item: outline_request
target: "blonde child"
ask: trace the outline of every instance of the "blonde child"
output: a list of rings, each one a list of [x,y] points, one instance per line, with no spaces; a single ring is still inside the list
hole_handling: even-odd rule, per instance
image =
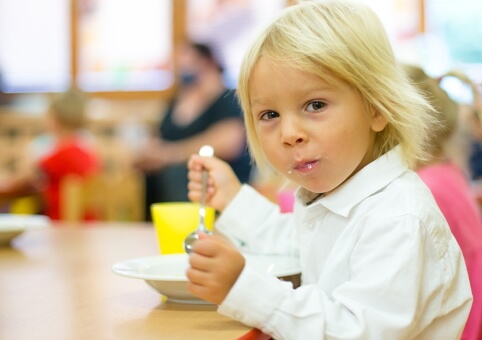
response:
[[[196,202],[200,197],[201,168],[208,169],[209,177],[208,204],[222,212],[215,227],[237,246],[232,247],[215,236],[204,235],[195,245],[189,259],[190,267],[187,271],[190,291],[197,296],[219,305],[219,312],[261,330],[276,339],[454,339],[460,337],[471,306],[471,292],[464,261],[459,248],[429,190],[411,169],[423,157],[428,131],[434,122],[431,107],[410,84],[402,69],[397,65],[382,25],[374,13],[362,3],[339,1],[304,2],[288,8],[261,33],[245,56],[241,70],[238,91],[244,112],[250,150],[260,169],[273,169],[298,185],[293,213],[280,214],[278,207],[246,185],[241,185],[227,165],[218,159],[192,156],[189,162],[189,198]],[[302,274],[302,286],[296,289],[267,273],[258,272],[246,264],[241,252],[299,255]]]

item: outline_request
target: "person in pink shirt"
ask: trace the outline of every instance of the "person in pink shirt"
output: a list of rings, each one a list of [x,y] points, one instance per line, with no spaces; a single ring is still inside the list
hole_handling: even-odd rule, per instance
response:
[[[413,82],[428,98],[438,114],[440,125],[433,128],[430,149],[431,158],[418,166],[417,172],[422,179],[430,189],[438,205],[446,219],[461,249],[466,263],[473,295],[473,301],[472,308],[461,338],[465,340],[482,340],[482,222],[480,208],[476,200],[467,175],[451,155],[449,145],[456,130],[460,108],[439,85],[439,81],[430,77],[419,67],[408,65],[404,65],[405,70]]]

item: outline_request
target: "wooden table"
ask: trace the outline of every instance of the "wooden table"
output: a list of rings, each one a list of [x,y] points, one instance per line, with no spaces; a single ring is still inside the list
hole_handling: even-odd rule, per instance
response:
[[[141,280],[127,278],[116,275],[110,270],[114,263],[133,258],[158,254],[156,237],[151,224],[115,224],[77,225],[58,225],[48,229],[27,231],[15,239],[10,247],[0,248],[0,339],[9,340],[38,339],[85,339],[90,340],[103,339],[200,339],[236,339],[250,331],[249,327],[218,314],[214,305],[185,305],[166,302],[163,297]]]

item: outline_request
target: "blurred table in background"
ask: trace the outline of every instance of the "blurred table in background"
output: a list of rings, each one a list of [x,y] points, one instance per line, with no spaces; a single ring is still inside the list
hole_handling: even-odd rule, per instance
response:
[[[103,223],[86,225],[78,224],[57,225],[49,229],[26,231],[15,239],[10,247],[0,248],[0,339],[12,340],[31,339],[143,339],[198,339],[236,339],[251,331],[249,327],[218,314],[214,305],[187,305],[165,302],[163,298],[143,281],[117,276],[110,270],[114,263],[134,258],[158,254],[157,238],[151,224],[137,223]]]

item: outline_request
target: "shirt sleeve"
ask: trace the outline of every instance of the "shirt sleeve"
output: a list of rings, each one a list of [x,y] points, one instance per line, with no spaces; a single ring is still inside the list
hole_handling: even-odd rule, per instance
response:
[[[217,220],[215,226],[217,231],[224,235],[229,239],[244,252],[248,253],[269,254],[273,255],[277,254],[298,256],[299,254],[297,234],[293,214],[289,213],[282,214],[278,206],[264,197],[249,185],[244,184],[239,192],[226,208]]]
[[[387,220],[371,227],[360,226],[359,234],[351,236],[351,251],[335,255],[331,264],[342,268],[343,261],[350,270],[344,270],[337,279],[334,271],[321,271],[321,275],[333,275],[333,287],[324,287],[330,280],[302,286],[296,290],[266,273],[259,273],[246,266],[218,310],[225,315],[257,328],[277,339],[408,339],[417,337],[416,330],[425,329],[443,310],[443,304],[452,298],[447,293],[447,283],[458,282],[448,268],[458,264],[444,262],[444,255],[437,252],[419,219],[411,215]],[[447,338],[456,338],[457,328],[453,334],[447,329]],[[458,292],[465,287],[450,287]],[[448,244],[448,249],[454,245]]]

